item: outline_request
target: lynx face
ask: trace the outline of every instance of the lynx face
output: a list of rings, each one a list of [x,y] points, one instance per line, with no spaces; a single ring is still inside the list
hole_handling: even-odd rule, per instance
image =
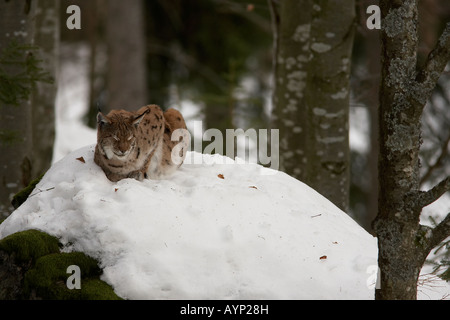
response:
[[[129,114],[121,114],[119,117],[118,114],[114,114],[109,118],[100,113],[99,113],[97,118],[98,122],[98,142],[107,159],[111,159],[114,157],[118,160],[126,160],[136,146],[136,139],[137,129],[146,112],[145,113],[136,117],[132,116]]]

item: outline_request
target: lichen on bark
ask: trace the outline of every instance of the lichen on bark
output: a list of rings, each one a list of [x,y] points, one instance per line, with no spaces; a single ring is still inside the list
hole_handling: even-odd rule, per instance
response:
[[[354,31],[354,1],[303,1],[288,0],[279,3],[271,1],[275,25],[275,68],[273,101],[274,105],[272,127],[280,130],[280,169],[311,186],[346,212],[349,202],[349,141],[348,134],[350,65]]]
[[[450,178],[446,178],[439,184],[427,192],[420,191],[419,168],[419,152],[422,141],[421,134],[421,114],[435,84],[450,58],[450,42],[446,38],[450,31],[450,22],[435,48],[430,54],[425,65],[421,69],[417,64],[418,36],[418,15],[417,0],[396,1],[382,0],[380,5],[384,20],[381,36],[382,44],[382,80],[380,94],[380,142],[379,165],[379,211],[373,225],[378,240],[381,287],[376,292],[376,299],[417,299],[417,281],[423,264],[430,250],[450,235],[450,214],[434,229],[425,229],[420,223],[420,215],[423,207],[434,201],[446,191],[450,190]]]

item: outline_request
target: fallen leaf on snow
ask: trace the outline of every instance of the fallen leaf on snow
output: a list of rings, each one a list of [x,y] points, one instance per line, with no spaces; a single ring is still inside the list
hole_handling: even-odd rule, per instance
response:
[[[325,254],[324,256],[322,256],[318,259],[323,260],[327,259],[327,257]]]
[[[83,157],[80,157],[78,158],[75,159],[81,162],[84,163],[85,163],[85,161]]]
[[[218,178],[223,179],[225,179],[223,174],[218,174]]]

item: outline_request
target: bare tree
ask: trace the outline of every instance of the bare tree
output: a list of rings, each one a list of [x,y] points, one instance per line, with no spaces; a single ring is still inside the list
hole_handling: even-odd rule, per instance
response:
[[[54,105],[56,93],[56,86],[55,82],[57,45],[59,41],[58,32],[58,0],[38,0],[33,2],[27,1],[0,2],[0,60],[0,182],[0,215],[6,216],[12,211],[11,200],[12,196],[30,183],[33,178],[45,172],[51,164],[54,138]]]
[[[280,169],[306,183],[326,197],[343,210],[347,211],[349,204],[349,129],[348,125],[349,109],[349,82],[355,22],[354,1],[301,1],[289,0],[270,2],[274,24],[275,49],[274,60],[275,67],[274,78],[275,90],[273,96],[273,128],[280,129]]]
[[[450,58],[450,23],[447,24],[435,47],[428,56],[423,66],[419,67],[417,63],[418,41],[418,0],[391,1],[381,0],[380,4],[382,16],[382,80],[380,94],[380,104],[379,211],[373,226],[378,238],[380,278],[381,287],[376,292],[376,299],[417,299],[417,280],[424,262],[430,251],[450,235],[450,213],[436,227],[432,228],[420,224],[420,216],[423,208],[435,201],[443,194],[450,190],[450,177],[445,178],[435,186],[426,192],[420,190],[419,163],[419,154],[421,142],[421,118],[424,107]]]
[[[53,158],[53,148],[55,137],[55,114],[56,80],[51,82],[37,82],[32,97],[32,102],[33,158],[33,168],[32,173],[33,177],[37,177],[46,172],[50,166]],[[37,54],[41,63],[41,67],[50,75],[55,79],[57,72],[57,66],[59,47],[59,0],[38,0],[36,3],[36,13],[34,17],[34,44],[40,48]]]
[[[107,80],[108,96],[106,109],[128,108],[133,109],[148,104],[146,76],[146,45],[144,23],[144,2],[141,0],[125,1],[117,0],[108,0],[106,4],[108,9],[106,31],[106,39],[108,47],[108,75]]]
[[[33,24],[31,19],[34,9],[34,2],[30,3],[33,7],[29,7],[25,1],[0,1],[0,48],[1,58],[0,69],[2,77],[2,84],[0,106],[0,214],[5,216],[11,212],[11,197],[30,182],[31,178],[32,141],[31,124],[31,103],[30,98],[31,88],[29,68],[31,62],[36,61],[33,52],[27,50],[33,35]]]

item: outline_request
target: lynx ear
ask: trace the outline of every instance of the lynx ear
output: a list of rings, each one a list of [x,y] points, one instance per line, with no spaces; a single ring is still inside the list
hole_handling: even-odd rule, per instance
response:
[[[145,112],[140,115],[136,116],[132,123],[135,127],[136,128],[137,128],[144,117],[149,111],[150,110],[146,110]]]
[[[100,112],[98,112],[97,117],[97,121],[99,125],[105,124],[109,124],[111,122]]]

